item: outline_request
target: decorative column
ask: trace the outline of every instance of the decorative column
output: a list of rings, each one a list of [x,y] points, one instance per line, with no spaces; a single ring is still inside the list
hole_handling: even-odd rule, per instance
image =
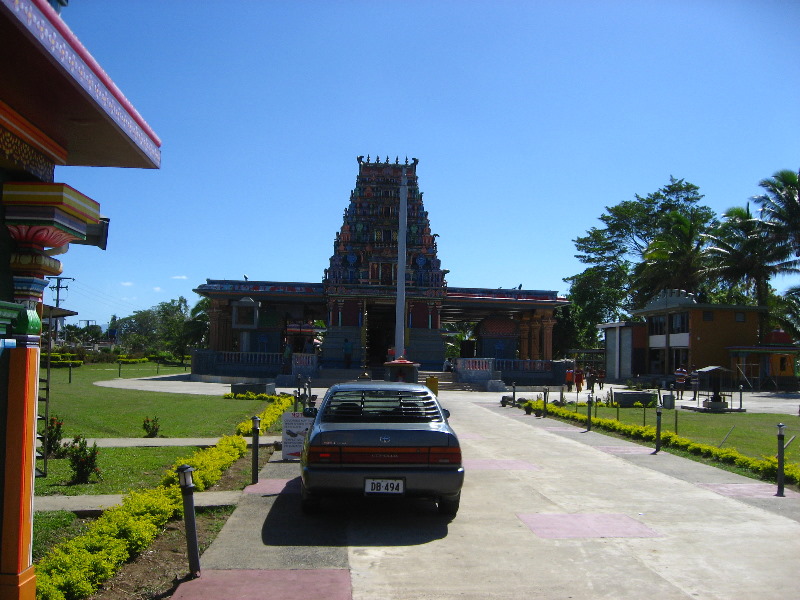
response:
[[[551,314],[546,316],[542,319],[543,331],[543,360],[552,360],[552,352],[553,330],[556,321]]]
[[[14,327],[15,348],[5,350],[8,354],[8,390],[1,422],[4,446],[0,448],[0,461],[3,465],[0,513],[2,517],[0,557],[0,598],[19,599],[35,599],[35,579],[31,557],[33,488],[38,388],[42,294],[48,283],[46,277],[61,274],[61,263],[51,255],[63,253],[71,242],[86,242],[91,227],[100,224],[99,204],[67,185],[55,183],[9,183],[2,185],[2,201],[6,226],[15,244],[9,260],[15,302],[19,311]],[[16,305],[3,302],[8,308]]]
[[[531,323],[531,354],[530,359],[539,360],[542,358],[541,353],[541,348],[540,344],[542,324],[541,317],[539,316],[534,316]]]
[[[36,311],[17,304],[0,302],[0,333],[5,334],[7,327],[13,323],[13,339],[16,347],[0,351],[8,356],[8,393],[5,405],[1,402],[0,420],[3,424],[5,447],[0,450],[3,464],[1,496],[3,524],[0,543],[0,597],[18,600],[35,600],[35,576],[31,558],[36,427],[41,321]]]
[[[520,359],[525,360],[530,359],[529,349],[530,323],[530,316],[526,314],[522,318],[519,328],[520,334],[519,333],[520,345]]]

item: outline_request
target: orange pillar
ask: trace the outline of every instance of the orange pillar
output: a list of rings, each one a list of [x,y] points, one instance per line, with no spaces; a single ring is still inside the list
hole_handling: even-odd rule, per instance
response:
[[[5,444],[3,450],[2,517],[2,534],[0,554],[0,597],[4,600],[35,600],[35,577],[32,562],[32,538],[33,492],[39,364],[39,341],[40,321],[35,311],[27,310],[20,306],[20,315],[15,324],[16,348],[4,350],[8,355],[8,385],[4,424]]]

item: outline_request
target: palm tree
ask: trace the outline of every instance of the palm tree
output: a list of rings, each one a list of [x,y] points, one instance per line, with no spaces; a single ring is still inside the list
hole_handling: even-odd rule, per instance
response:
[[[800,260],[791,258],[791,246],[785,239],[781,240],[773,235],[774,231],[770,224],[753,216],[748,205],[744,207],[735,207],[728,210],[723,216],[723,221],[713,234],[708,235],[709,245],[706,251],[710,261],[707,273],[717,276],[730,283],[744,283],[745,289],[751,291],[758,306],[767,306],[770,298],[770,281],[775,275],[782,274],[800,273]],[[759,316],[759,339],[763,339],[766,328],[766,314],[762,313]]]
[[[775,316],[776,322],[795,340],[800,340],[800,286],[787,290],[786,294],[778,299],[778,310]]]
[[[793,249],[796,256],[800,256],[800,219],[799,174],[790,170],[782,170],[777,172],[771,177],[760,181],[759,186],[765,189],[766,193],[754,198],[763,208],[763,218],[772,233],[781,241],[788,242]]]
[[[663,232],[659,234],[650,242],[643,255],[643,261],[634,267],[633,282],[637,303],[644,302],[664,289],[681,289],[693,292],[699,292],[704,283],[706,270],[706,256],[703,249],[706,243],[705,233],[709,227],[707,214],[692,208],[685,212],[673,211],[666,216],[666,226]]]

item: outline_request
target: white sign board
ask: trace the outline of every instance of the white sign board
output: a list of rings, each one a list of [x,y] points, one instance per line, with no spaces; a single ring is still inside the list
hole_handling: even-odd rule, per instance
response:
[[[304,417],[302,412],[285,412],[282,417],[282,454],[284,460],[299,460],[306,434],[310,428],[313,422],[313,418]]]

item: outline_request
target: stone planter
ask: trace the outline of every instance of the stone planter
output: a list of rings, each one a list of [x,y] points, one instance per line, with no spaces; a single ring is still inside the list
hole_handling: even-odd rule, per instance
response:
[[[637,391],[615,391],[613,395],[613,400],[623,408],[629,408],[634,406],[634,403],[639,402],[645,407],[656,399],[656,393]]]
[[[703,407],[711,411],[723,411],[727,409],[728,405],[727,401],[719,401],[703,400]]]

